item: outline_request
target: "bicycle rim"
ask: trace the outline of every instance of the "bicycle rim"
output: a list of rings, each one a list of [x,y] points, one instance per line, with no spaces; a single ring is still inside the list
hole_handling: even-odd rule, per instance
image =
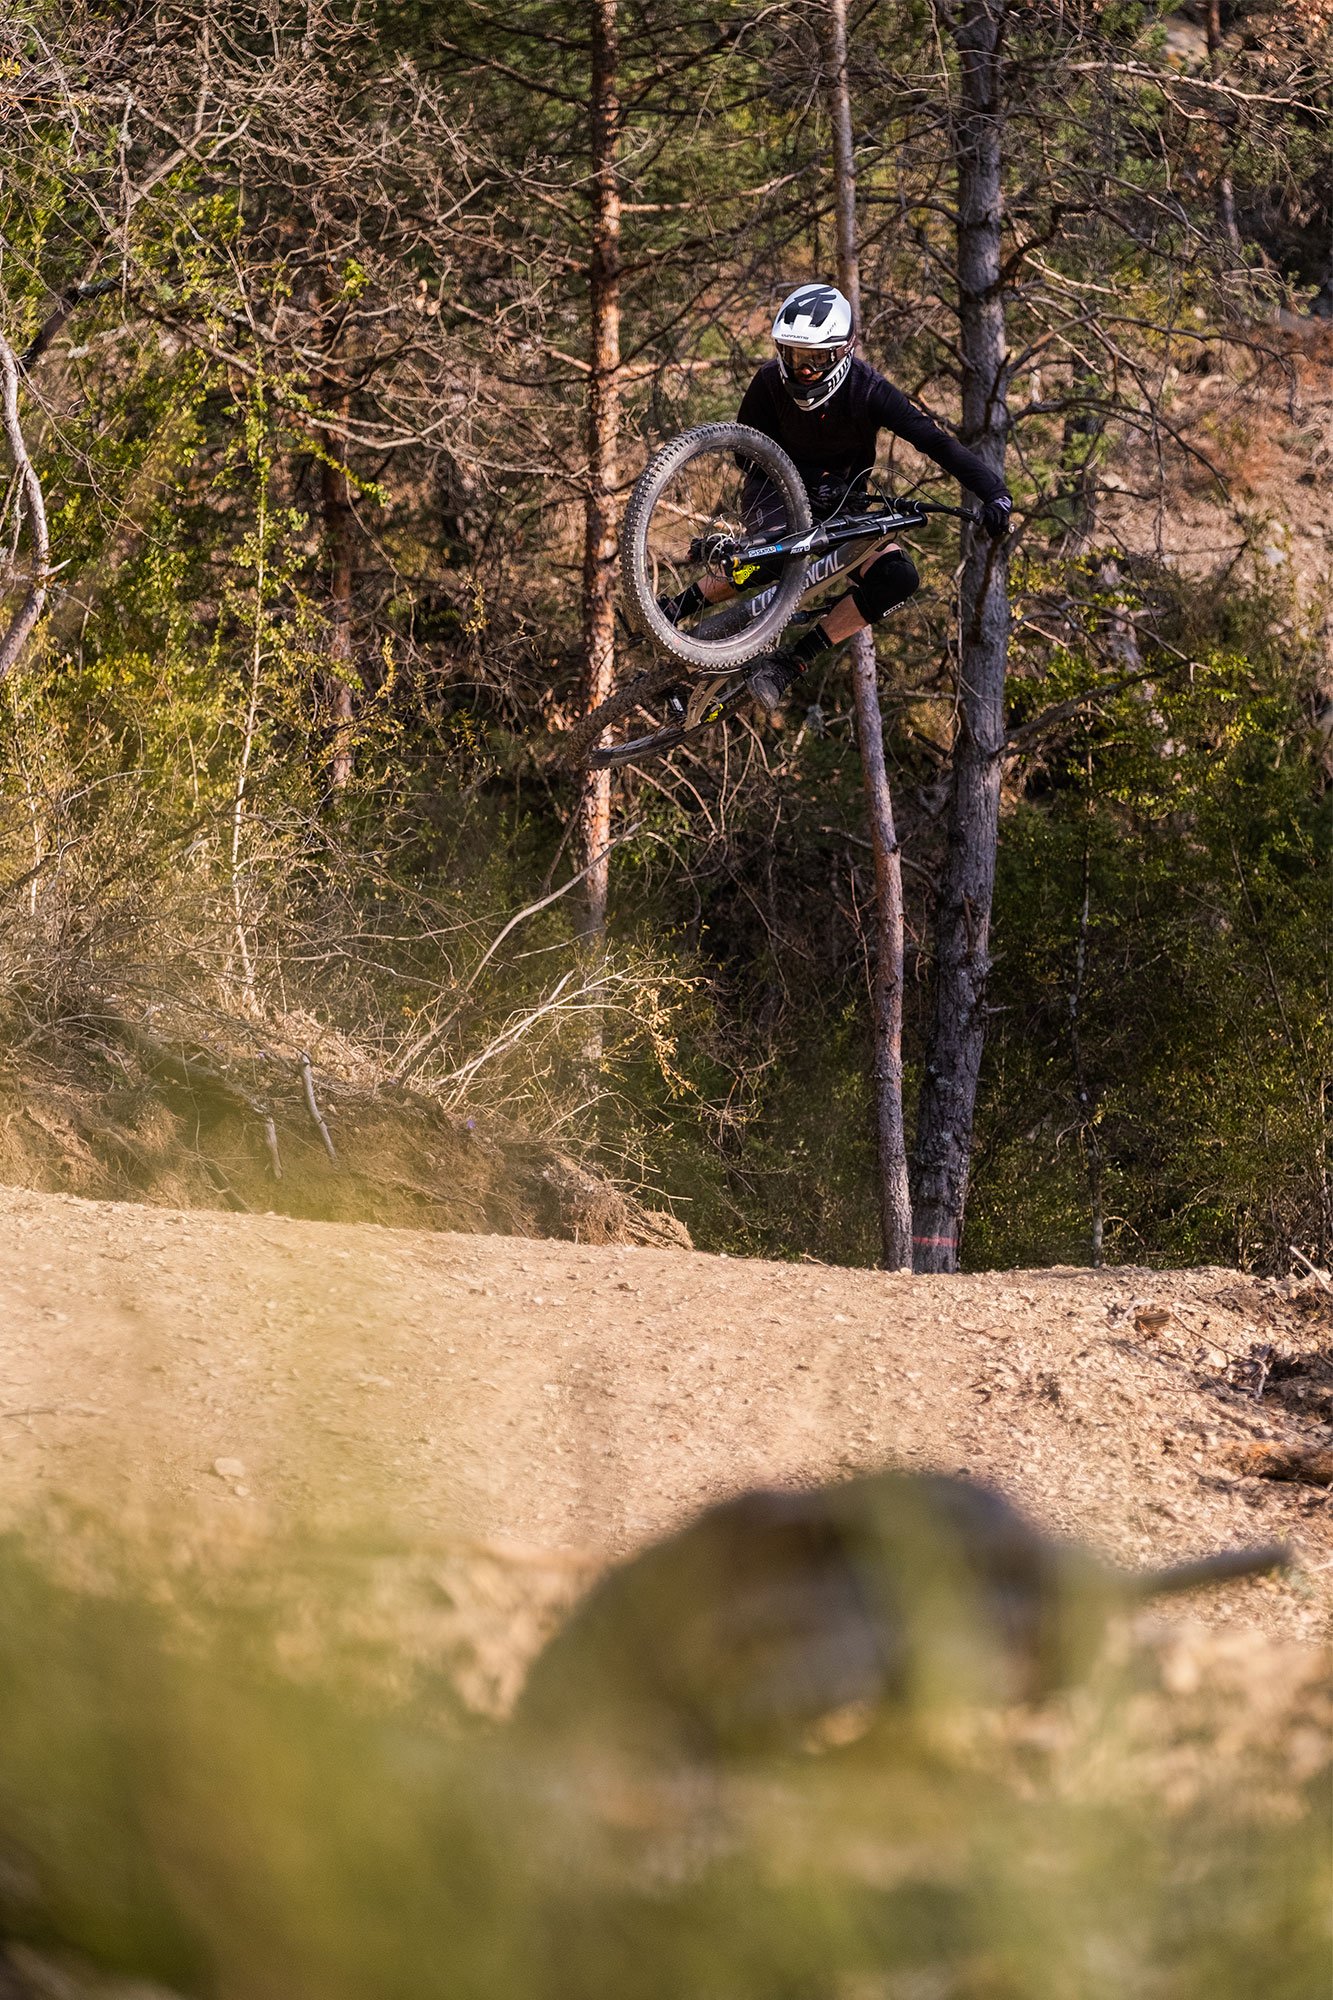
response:
[[[744,550],[745,542],[791,538],[810,526],[809,501],[793,465],[773,441],[743,425],[708,425],[682,435],[656,455],[638,482],[627,510],[622,539],[622,575],[630,611],[638,628],[676,656],[702,666],[739,664],[763,649],[787,621],[801,593],[805,565],[802,557],[751,561]],[[680,617],[672,606],[696,585],[710,601]],[[740,592],[741,601],[720,605],[717,600],[726,591]]]

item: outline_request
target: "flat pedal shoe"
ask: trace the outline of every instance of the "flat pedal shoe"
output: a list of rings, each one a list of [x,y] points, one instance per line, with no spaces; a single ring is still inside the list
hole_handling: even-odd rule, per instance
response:
[[[786,694],[801,672],[799,665],[781,654],[763,655],[751,665],[746,675],[747,688],[761,706],[770,713],[779,708]]]

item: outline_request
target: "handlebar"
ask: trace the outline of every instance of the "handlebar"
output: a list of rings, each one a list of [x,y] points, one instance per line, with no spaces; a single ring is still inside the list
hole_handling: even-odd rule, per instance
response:
[[[981,518],[979,514],[970,509],[946,503],[919,500],[915,498],[900,500],[895,496],[885,493],[872,493],[869,497],[900,511],[912,510],[923,515],[947,515],[974,525],[979,524]]]
[[[900,501],[885,493],[866,493],[858,511],[832,515],[796,536],[739,540],[728,536],[698,538],[690,547],[693,560],[739,560],[748,563],[786,559],[795,555],[816,558],[837,545],[864,535],[889,534],[923,525],[930,515],[946,515],[976,525],[981,517],[972,511],[949,504],[912,499]]]
[[[973,510],[944,503],[919,502],[923,512],[930,514],[940,514],[950,516],[974,525],[980,524],[981,516]]]

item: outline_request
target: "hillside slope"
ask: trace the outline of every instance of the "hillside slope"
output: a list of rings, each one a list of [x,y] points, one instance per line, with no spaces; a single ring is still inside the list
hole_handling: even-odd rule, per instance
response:
[[[182,1561],[231,1564],[315,1539],[353,1536],[365,1562],[356,1617],[404,1655],[452,1659],[481,1706],[501,1705],[552,1614],[606,1558],[659,1534],[714,1497],[755,1482],[816,1480],[892,1461],[993,1479],[1053,1531],[1085,1538],[1130,1565],[1236,1544],[1289,1536],[1302,1555],[1293,1578],[1240,1585],[1191,1607],[1191,1615],[1309,1640],[1327,1631],[1333,1530],[1326,1490],[1248,1476],[1243,1454],[1259,1440],[1314,1442],[1329,1436],[1319,1357],[1333,1332],[1332,1300],[1315,1285],[1296,1295],[1230,1271],[1055,1270],[933,1278],[741,1261],[677,1251],[416,1232],[107,1204],[9,1189],[0,1191],[0,1505],[11,1519],[44,1502],[62,1525],[74,1518],[58,1496],[170,1542]],[[1256,1400],[1255,1343],[1285,1355]]]
[[[528,1136],[495,1118],[466,1116],[401,1083],[348,1038],[300,1013],[256,1024],[179,1000],[132,1004],[89,990],[37,1035],[18,1034],[0,1070],[0,1182],[92,1198],[413,1228],[547,1235],[591,1243],[634,1242],[689,1246],[689,1232],[672,1215],[655,1212],[545,1139]]]
[[[1185,348],[1167,375],[1165,413],[1177,449],[1161,455],[1155,440],[1134,434],[1121,441],[1101,484],[1098,537],[1120,554],[1160,561],[1192,578],[1247,579],[1288,594],[1313,639],[1325,737],[1333,688],[1333,508],[1328,471],[1333,458],[1333,394],[1330,390],[1333,337],[1326,323],[1315,320],[1296,327],[1258,326],[1248,345]]]

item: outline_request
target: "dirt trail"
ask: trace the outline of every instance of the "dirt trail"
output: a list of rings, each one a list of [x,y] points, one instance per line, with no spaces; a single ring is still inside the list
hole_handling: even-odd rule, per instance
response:
[[[463,1535],[604,1559],[666,1529],[710,1498],[753,1482],[817,1479],[889,1461],[963,1471],[998,1482],[1053,1530],[1084,1537],[1127,1564],[1163,1560],[1238,1541],[1292,1537],[1304,1558],[1294,1581],[1249,1584],[1211,1599],[1205,1615],[1307,1638],[1326,1631],[1333,1528],[1327,1492],[1243,1476],[1238,1452],[1255,1437],[1327,1437],[1271,1393],[1261,1402],[1221,1385],[1222,1360],[1260,1339],[1313,1352],[1330,1341],[1319,1299],[1284,1301],[1271,1287],[1229,1271],[1050,1270],[941,1279],[500,1237],[454,1236],[112,1204],[0,1189],[0,1503],[10,1515],[56,1492],[158,1521],[176,1517],[249,1538],[298,1521],[326,1530],[366,1520],[420,1548]]]

